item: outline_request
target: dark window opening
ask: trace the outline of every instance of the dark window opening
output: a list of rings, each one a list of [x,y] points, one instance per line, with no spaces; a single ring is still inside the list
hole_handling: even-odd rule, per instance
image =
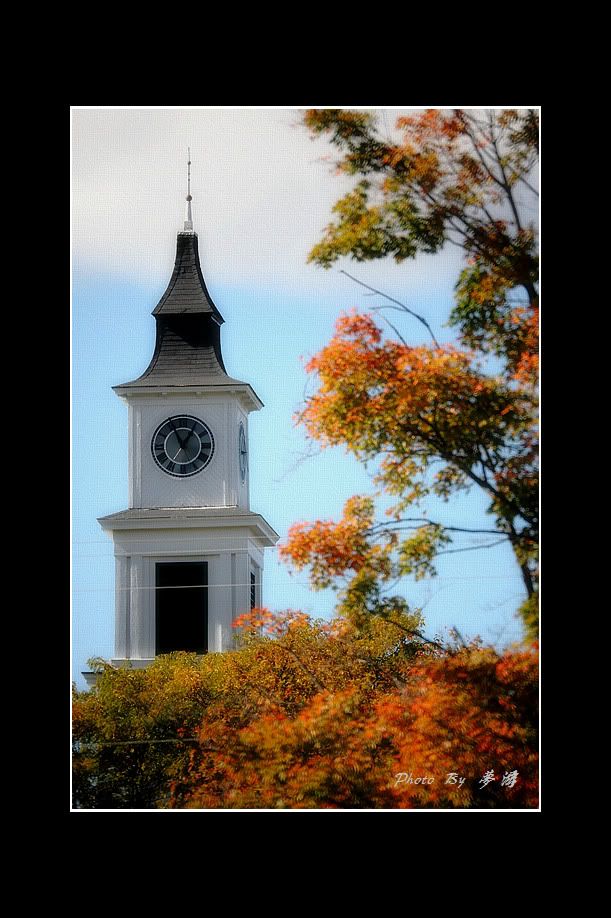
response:
[[[250,607],[251,609],[255,608],[256,604],[256,587],[255,574],[251,570],[250,577]]]
[[[156,655],[178,651],[206,653],[208,649],[208,593],[207,586],[208,574],[206,562],[165,562],[156,564],[156,606],[155,610],[156,632]]]

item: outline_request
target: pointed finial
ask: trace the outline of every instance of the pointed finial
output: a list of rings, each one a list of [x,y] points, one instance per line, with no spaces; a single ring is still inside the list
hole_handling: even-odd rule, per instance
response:
[[[186,199],[186,208],[184,226],[184,232],[193,232],[193,227],[191,203],[192,199],[190,185],[190,169],[191,165],[190,152],[190,146],[188,149],[188,191]]]

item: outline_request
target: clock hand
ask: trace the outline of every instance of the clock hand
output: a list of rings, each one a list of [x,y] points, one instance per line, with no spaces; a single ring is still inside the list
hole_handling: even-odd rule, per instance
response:
[[[197,421],[196,421],[193,426],[193,427],[189,429],[188,437],[187,438],[187,443],[194,435],[200,442],[200,448],[201,446],[201,441],[200,437],[196,434],[195,433],[195,429],[197,425]]]
[[[179,442],[179,449],[175,456],[173,462],[182,450],[188,458],[187,445],[191,437],[191,433],[188,434],[184,441],[180,437],[177,430],[175,430],[176,436]]]
[[[194,437],[197,439],[200,445],[200,450],[201,448],[201,440],[199,436],[195,432],[195,428],[197,425],[197,421],[192,428],[189,431],[185,442],[187,443]]]
[[[181,449],[184,449],[185,443],[181,437],[178,430],[174,425],[172,418],[169,422],[171,427],[174,432],[179,443]]]

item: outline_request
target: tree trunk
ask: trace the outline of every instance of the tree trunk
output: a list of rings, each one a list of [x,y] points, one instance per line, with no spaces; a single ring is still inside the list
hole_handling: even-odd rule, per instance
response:
[[[520,567],[523,579],[527,592],[528,597],[532,596],[535,591],[535,587],[532,574],[529,569],[527,564],[525,563],[520,565]]]

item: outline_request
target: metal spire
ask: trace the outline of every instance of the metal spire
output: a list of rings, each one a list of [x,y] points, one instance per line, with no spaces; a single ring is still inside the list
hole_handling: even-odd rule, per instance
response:
[[[193,225],[191,203],[192,199],[190,185],[190,169],[191,165],[190,154],[190,146],[188,149],[188,191],[186,199],[186,205],[184,227],[184,232],[193,232]]]

